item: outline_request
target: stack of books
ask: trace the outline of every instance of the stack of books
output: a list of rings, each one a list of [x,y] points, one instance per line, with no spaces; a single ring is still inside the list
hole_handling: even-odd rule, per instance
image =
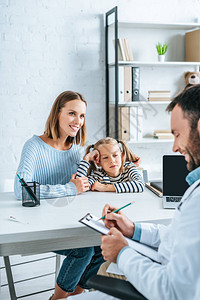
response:
[[[119,61],[133,61],[133,56],[129,41],[128,39],[123,39],[119,38],[118,41],[118,57]]]
[[[170,91],[148,91],[148,101],[170,101]]]
[[[173,135],[170,130],[155,130],[154,133],[153,137],[156,139],[173,139]]]

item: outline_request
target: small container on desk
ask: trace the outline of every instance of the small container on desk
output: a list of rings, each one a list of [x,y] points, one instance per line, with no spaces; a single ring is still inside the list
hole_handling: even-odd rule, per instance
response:
[[[26,184],[24,185],[22,185],[22,206],[28,207],[32,207],[40,205],[40,185],[39,183],[34,181],[35,182],[26,182]]]

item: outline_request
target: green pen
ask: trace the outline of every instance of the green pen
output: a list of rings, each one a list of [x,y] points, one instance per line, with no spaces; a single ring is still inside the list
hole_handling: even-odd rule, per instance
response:
[[[111,212],[109,213],[116,213],[126,207],[134,203],[136,201],[133,201],[125,205],[118,209]],[[102,220],[105,219],[106,215],[105,215],[98,220]]]

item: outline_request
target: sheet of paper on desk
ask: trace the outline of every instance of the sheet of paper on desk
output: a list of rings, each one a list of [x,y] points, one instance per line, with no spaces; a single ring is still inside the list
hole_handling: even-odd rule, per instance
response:
[[[126,237],[125,237],[130,247],[131,247],[135,250],[143,255],[148,257],[152,260],[160,263],[160,257],[157,251],[153,249],[152,248],[138,242],[136,242]],[[89,213],[81,219],[78,221],[85,225],[103,234],[107,235],[109,231],[109,229],[105,227],[104,222],[95,216]]]

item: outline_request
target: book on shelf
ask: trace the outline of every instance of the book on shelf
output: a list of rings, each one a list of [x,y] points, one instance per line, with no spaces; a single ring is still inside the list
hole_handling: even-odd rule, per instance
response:
[[[124,39],[126,51],[127,51],[127,61],[133,61],[133,54],[131,48],[130,43],[128,39]]]
[[[148,91],[148,101],[170,101],[170,91]]]
[[[155,130],[154,133],[153,137],[156,139],[173,139],[173,135],[170,130]]]
[[[171,133],[171,130],[166,130],[162,129],[164,130],[161,129],[159,130],[154,130],[154,134],[167,134]]]
[[[118,132],[119,138],[120,140],[129,141],[130,139],[130,108],[126,106],[127,107],[119,107],[118,110]]]
[[[121,66],[119,66],[118,71],[119,85],[119,89],[118,94],[119,104],[121,104],[132,101],[132,67],[126,66],[127,67]],[[115,68],[112,66],[109,70],[109,80],[110,82],[109,97],[112,103],[113,101],[114,103],[115,95],[115,88],[114,90],[115,82]]]
[[[118,48],[120,54],[121,54],[121,58],[123,59],[120,59],[120,55],[118,54],[118,59],[123,61],[126,61],[126,56],[124,44],[123,39],[119,38],[118,41]]]
[[[118,108],[118,135],[120,140],[129,141],[137,141],[142,139],[143,135],[143,111],[142,107],[132,106],[121,106],[119,107]],[[110,136],[115,138],[115,107],[111,105],[109,115],[110,132]]]
[[[128,61],[129,61],[129,58],[127,49],[125,39],[121,39],[122,41],[123,48],[125,55],[125,60]]]
[[[143,137],[143,111],[142,107],[134,106],[132,107],[130,107],[130,141],[137,141],[142,139]]]
[[[173,139],[173,135],[171,134],[167,135],[156,135],[152,136],[155,138],[153,139]]]
[[[133,61],[133,56],[129,41],[130,40],[126,39],[119,38],[118,41],[118,60],[121,61]],[[115,46],[115,40],[113,40],[114,48]]]

